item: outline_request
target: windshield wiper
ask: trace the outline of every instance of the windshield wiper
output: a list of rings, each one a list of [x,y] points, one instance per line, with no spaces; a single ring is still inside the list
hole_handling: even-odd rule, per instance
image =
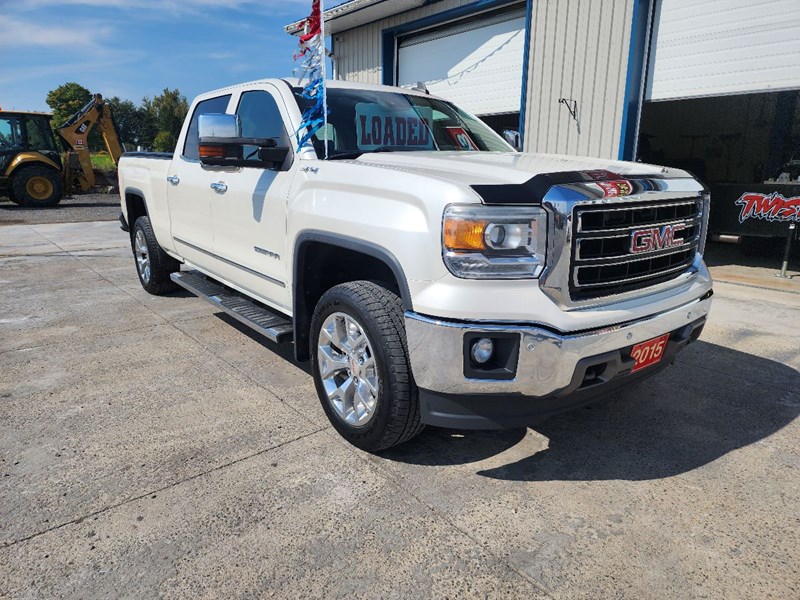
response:
[[[328,160],[332,160],[339,159],[343,160],[346,159],[354,159],[359,157],[364,154],[377,153],[393,152],[398,151],[391,147],[380,147],[373,150],[365,151],[359,151],[347,152],[336,154],[329,156]]]
[[[348,159],[353,159],[357,158],[363,154],[363,151],[359,151],[355,152],[347,152],[336,154],[330,155],[327,160]]]

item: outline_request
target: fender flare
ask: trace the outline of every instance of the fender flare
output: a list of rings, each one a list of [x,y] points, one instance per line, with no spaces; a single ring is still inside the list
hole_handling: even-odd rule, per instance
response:
[[[303,338],[301,334],[309,324],[300,318],[309,308],[301,304],[303,297],[301,293],[303,281],[301,265],[299,259],[300,253],[304,245],[310,242],[321,243],[364,254],[372,257],[384,263],[391,271],[397,282],[404,310],[411,311],[413,306],[407,278],[402,267],[397,259],[389,250],[371,242],[339,234],[335,234],[319,230],[302,230],[295,238],[293,254],[292,277],[292,300],[295,347],[295,356],[302,361],[306,351],[298,346],[297,341]]]
[[[130,194],[141,198],[145,211],[145,215],[149,216],[149,211],[148,209],[146,197],[143,191],[138,188],[132,187],[126,187],[123,192],[122,196],[125,200],[126,210],[127,212],[128,204],[128,194]],[[131,222],[131,226],[133,225]]]
[[[6,168],[4,176],[10,177],[14,171],[24,165],[31,164],[29,163],[42,164],[51,168],[60,173],[61,169],[58,164],[41,153],[29,151],[30,152],[21,152],[14,157]]]

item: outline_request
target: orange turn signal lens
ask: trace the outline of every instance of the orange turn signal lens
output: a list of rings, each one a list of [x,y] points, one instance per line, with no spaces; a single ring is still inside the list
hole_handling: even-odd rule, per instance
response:
[[[198,150],[199,158],[225,158],[225,151],[224,147],[220,146],[210,145],[200,145]]]
[[[486,226],[486,222],[482,221],[454,219],[450,219],[445,222],[444,229],[444,245],[449,250],[473,250],[484,251],[486,247],[484,236]]]

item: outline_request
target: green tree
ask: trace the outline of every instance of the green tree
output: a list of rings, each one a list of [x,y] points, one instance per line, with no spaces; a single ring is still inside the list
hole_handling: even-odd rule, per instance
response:
[[[92,94],[88,89],[77,83],[73,82],[68,82],[49,92],[46,97],[46,101],[53,113],[53,123],[54,127],[58,128],[71,116],[86,104],[92,99]]]
[[[46,101],[53,113],[52,125],[56,129],[60,128],[71,116],[92,100],[93,94],[85,87],[75,82],[68,82],[49,92],[46,97]],[[90,150],[95,151],[105,149],[100,130],[96,128],[90,132],[87,142]]]
[[[111,107],[112,112],[118,131],[121,142],[131,147],[135,147],[140,141],[143,114],[137,106],[130,100],[123,100],[116,96],[106,100]]]
[[[142,99],[141,105],[138,109],[139,115],[139,137],[138,144],[146,148],[153,148],[156,135],[158,134],[157,119],[157,113],[152,101],[146,97]]]
[[[170,132],[166,131],[160,131],[155,137],[153,144],[153,150],[160,152],[173,152],[176,146],[178,137]]]
[[[142,101],[143,107],[147,107],[151,114],[157,130],[157,134],[154,138],[154,148],[159,134],[166,133],[171,137],[161,136],[159,141],[173,140],[173,144],[168,150],[174,149],[174,142],[178,139],[183,123],[188,112],[188,102],[178,89],[171,90],[165,87],[161,95],[155,96],[151,101],[146,98]]]

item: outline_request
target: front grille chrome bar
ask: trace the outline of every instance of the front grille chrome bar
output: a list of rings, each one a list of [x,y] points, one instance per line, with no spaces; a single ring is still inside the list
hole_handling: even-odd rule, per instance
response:
[[[694,234],[691,238],[687,238],[684,244],[669,247],[664,250],[658,250],[632,255],[628,253],[618,254],[596,257],[581,257],[580,249],[582,240],[577,240],[577,246],[575,260],[583,265],[590,265],[594,263],[615,264],[620,264],[628,262],[633,262],[640,259],[657,257],[663,255],[672,253],[675,251],[683,251],[691,247],[696,246],[700,236]],[[613,236],[628,239],[630,236]],[[604,238],[591,238],[594,239],[606,239]]]
[[[688,176],[660,179],[626,178],[633,193],[619,197],[599,197],[595,185],[579,183],[553,185],[544,196],[543,205],[551,214],[548,242],[548,264],[540,279],[540,288],[564,310],[577,310],[587,307],[604,306],[688,284],[693,281],[702,264],[702,248],[704,244],[709,201],[706,189],[699,182]],[[633,246],[633,232],[648,230],[654,244],[638,253]],[[676,225],[681,226],[672,235],[667,228]]]
[[[644,287],[673,273],[687,269],[693,261],[699,239],[697,224],[703,220],[702,200],[697,199],[681,199],[674,202],[649,203],[627,203],[623,206],[607,207],[575,207],[576,226],[570,285],[571,297],[588,297],[617,293],[621,287],[629,290]],[[644,232],[651,237],[660,232],[669,234],[663,244],[644,251],[635,251],[632,244],[636,232]],[[676,240],[668,227],[681,226],[686,238],[680,237],[682,243],[673,245]],[[586,243],[594,246],[594,256],[587,256]],[[680,259],[678,264],[674,264],[673,257]],[[585,227],[587,222],[593,223],[591,227]]]

